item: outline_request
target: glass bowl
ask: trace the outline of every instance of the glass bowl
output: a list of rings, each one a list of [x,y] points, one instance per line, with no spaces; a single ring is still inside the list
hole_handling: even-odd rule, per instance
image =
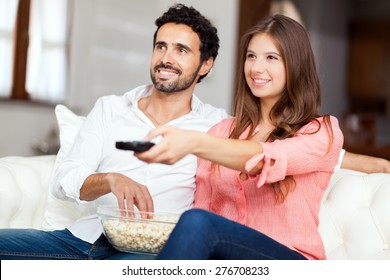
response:
[[[158,254],[166,242],[171,232],[175,226],[178,220],[180,215],[178,214],[166,212],[156,212],[152,213],[137,211],[120,210],[118,207],[112,206],[99,206],[97,212],[98,215],[103,227],[105,236],[112,245],[115,248],[120,251],[133,253]]]

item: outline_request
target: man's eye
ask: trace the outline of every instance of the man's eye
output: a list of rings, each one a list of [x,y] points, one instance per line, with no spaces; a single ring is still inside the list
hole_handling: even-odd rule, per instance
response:
[[[187,50],[183,48],[180,48],[179,51],[182,55],[183,54],[187,53]]]
[[[163,50],[165,47],[162,45],[157,45],[154,47],[158,50]]]

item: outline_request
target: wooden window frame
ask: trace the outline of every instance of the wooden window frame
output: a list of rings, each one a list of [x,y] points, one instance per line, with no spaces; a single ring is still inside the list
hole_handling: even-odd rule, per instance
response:
[[[16,17],[14,43],[13,70],[11,93],[10,99],[23,100],[30,100],[29,95],[26,89],[26,85],[27,57],[29,41],[29,30],[30,12],[30,8],[31,0],[19,0]]]

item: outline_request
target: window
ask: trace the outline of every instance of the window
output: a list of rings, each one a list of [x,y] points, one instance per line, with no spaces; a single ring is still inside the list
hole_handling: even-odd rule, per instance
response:
[[[69,14],[70,0],[0,0],[0,59],[5,62],[0,65],[0,97],[12,99],[31,100],[53,103],[64,101],[67,88],[67,59],[69,36],[69,23],[68,18]]]
[[[18,0],[0,0],[0,59],[1,63],[0,68],[0,97],[8,96],[11,91],[12,86],[13,56],[13,46],[14,28],[16,15],[17,5]]]

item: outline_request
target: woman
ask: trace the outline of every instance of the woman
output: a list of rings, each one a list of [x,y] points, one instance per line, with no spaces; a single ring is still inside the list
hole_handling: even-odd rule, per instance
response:
[[[343,137],[335,117],[317,115],[320,104],[320,88],[313,54],[307,33],[299,23],[283,15],[274,15],[260,22],[243,36],[240,72],[235,100],[234,118],[224,120],[210,129],[208,134],[165,127],[160,127],[150,133],[147,140],[162,135],[163,139],[148,152],[137,154],[139,158],[148,162],[173,163],[190,153],[200,157],[197,175],[197,189],[194,206],[205,210],[193,209],[183,214],[158,258],[163,259],[325,259],[325,252],[317,227],[321,199],[336,165],[343,142]]]

